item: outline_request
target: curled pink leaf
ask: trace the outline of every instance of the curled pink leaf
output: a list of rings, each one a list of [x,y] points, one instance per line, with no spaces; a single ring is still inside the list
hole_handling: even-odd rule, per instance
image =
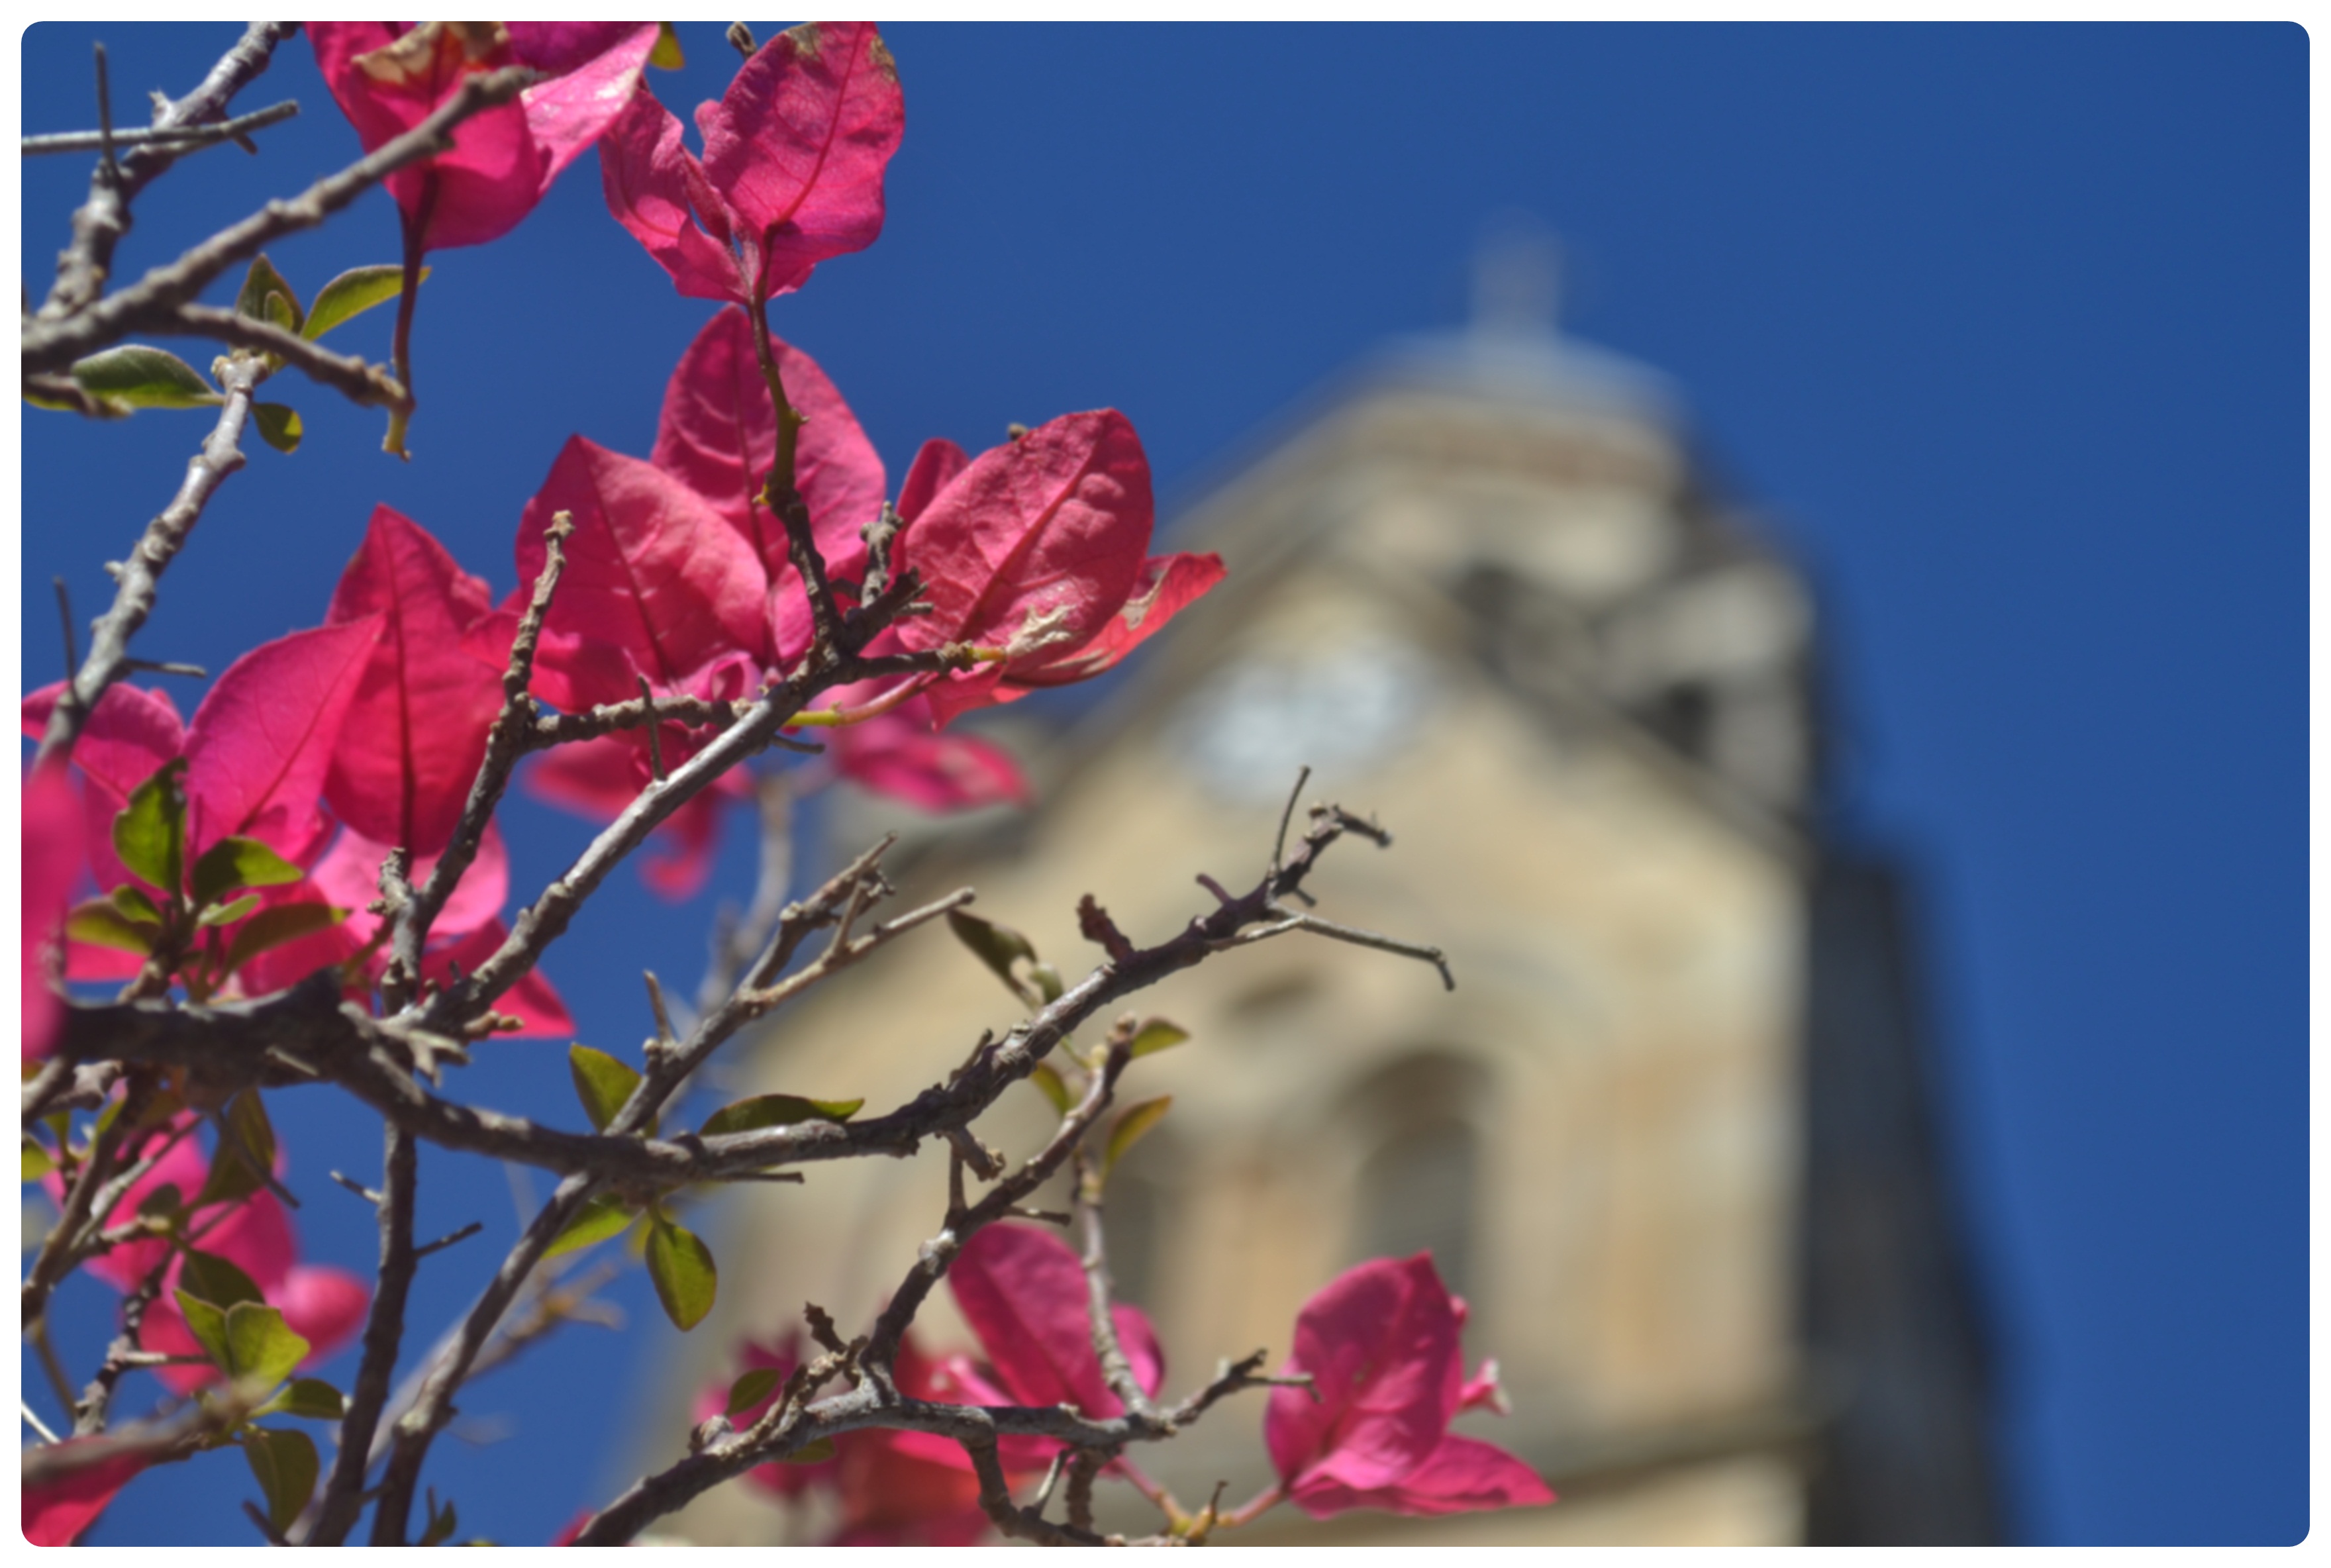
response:
[[[969,466],[970,459],[959,445],[942,438],[932,438],[919,449],[900,488],[896,508],[900,519],[910,523],[917,519],[943,489]]]
[[[706,152],[700,162],[686,149],[680,122],[642,85],[609,131],[602,167],[609,208],[689,297],[730,299],[752,309],[805,282],[817,261],[871,245],[883,224],[883,174],[903,130],[903,110],[895,66],[873,25],[862,24],[807,24],[775,37],[742,67],[722,99],[697,111]]]
[[[1265,1440],[1282,1484],[1297,1505],[1316,1518],[1362,1506],[1418,1516],[1552,1502],[1553,1495],[1521,1461],[1492,1445],[1448,1433],[1448,1424],[1470,1395],[1485,1403],[1495,1375],[1489,1366],[1470,1385],[1462,1379],[1459,1344],[1462,1305],[1449,1294],[1426,1252],[1403,1259],[1376,1259],[1346,1271],[1312,1297],[1297,1319],[1293,1351],[1283,1372],[1309,1373],[1313,1389],[1275,1388],[1266,1412]]]

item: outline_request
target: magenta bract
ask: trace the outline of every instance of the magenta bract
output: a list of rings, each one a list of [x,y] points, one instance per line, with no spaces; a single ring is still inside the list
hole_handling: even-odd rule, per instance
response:
[[[608,208],[690,297],[729,300],[753,308],[806,281],[816,262],[868,246],[883,223],[883,174],[903,132],[903,106],[894,63],[872,24],[806,24],[774,37],[742,67],[720,102],[700,105],[696,117],[706,147],[701,162],[686,150],[681,125],[642,84],[608,131],[601,153]]]
[[[1364,1506],[1414,1516],[1550,1503],[1555,1497],[1536,1474],[1502,1449],[1448,1433],[1448,1424],[1468,1400],[1458,1343],[1463,1311],[1440,1279],[1428,1252],[1403,1259],[1375,1259],[1346,1271],[1312,1297],[1298,1317],[1292,1354],[1282,1372],[1310,1373],[1313,1390],[1274,1389],[1266,1413],[1265,1437],[1275,1468],[1292,1501],[1317,1518]],[[1486,1402],[1487,1376],[1476,1383]]]
[[[327,84],[368,152],[414,128],[458,89],[464,77],[509,65],[528,66],[547,74],[514,101],[473,116],[453,129],[453,149],[398,171],[386,183],[407,225],[421,224],[423,249],[435,250],[487,242],[507,233],[534,208],[563,169],[598,138],[626,104],[659,33],[655,23],[308,23],[308,33]]]

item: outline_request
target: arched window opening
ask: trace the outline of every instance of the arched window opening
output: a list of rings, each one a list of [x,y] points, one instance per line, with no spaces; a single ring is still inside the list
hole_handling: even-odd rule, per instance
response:
[[[1361,1141],[1348,1248],[1352,1261],[1429,1251],[1450,1289],[1462,1293],[1471,1278],[1479,1193],[1479,1109],[1487,1097],[1487,1076],[1477,1063],[1452,1052],[1432,1051],[1404,1059],[1374,1076],[1347,1098],[1345,1124]]]
[[[1478,1139],[1470,1125],[1454,1118],[1435,1117],[1396,1128],[1375,1147],[1362,1167],[1357,1194],[1361,1257],[1403,1257],[1429,1250],[1442,1279],[1452,1291],[1462,1294],[1468,1288],[1477,1193]]]

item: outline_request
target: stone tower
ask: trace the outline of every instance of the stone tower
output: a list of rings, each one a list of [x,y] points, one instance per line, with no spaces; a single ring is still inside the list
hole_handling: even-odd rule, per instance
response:
[[[1074,908],[1090,891],[1137,941],[1156,941],[1212,904],[1194,875],[1251,885],[1299,766],[1314,770],[1308,794],[1376,816],[1393,848],[1342,845],[1313,882],[1323,916],[1446,949],[1459,989],[1403,958],[1296,935],[1223,955],[1139,999],[1194,1039],[1136,1067],[1127,1096],[1173,1095],[1174,1111],[1111,1181],[1111,1254],[1122,1293],[1153,1313],[1179,1391],[1225,1355],[1284,1351],[1300,1303],[1354,1260],[1425,1249],[1471,1307],[1466,1354],[1498,1356],[1516,1413],[1460,1420],[1546,1473],[1565,1501],[1549,1510],[1424,1521],[1359,1514],[1317,1525],[1284,1507],[1233,1541],[1689,1544],[1989,1538],[1981,1355],[1927,1139],[1906,932],[1883,865],[1841,862],[1817,841],[1813,611],[1802,579],[1694,468],[1676,394],[1653,373],[1553,334],[1522,271],[1491,267],[1472,332],[1399,345],[1323,400],[1175,528],[1175,547],[1219,550],[1230,578],[1137,657],[1101,702],[1059,728],[1018,737],[1044,801],[1036,813],[935,826],[869,799],[834,813],[836,847],[903,829],[908,898],[963,885],[1073,977],[1088,960]],[[742,1333],[779,1330],[805,1297],[863,1321],[941,1214],[946,1166],[936,1158],[813,1168],[807,1187],[756,1190],[726,1212],[721,1307],[690,1342],[690,1387]],[[979,965],[937,934],[815,994],[764,1042],[733,1088],[899,1100],[932,1081],[1020,1009]],[[1269,1481],[1256,1396],[1141,1461],[1193,1502],[1226,1478],[1232,1503]],[[698,1540],[771,1540],[802,1527],[744,1487],[704,1498],[681,1522]],[[1049,1120],[1033,1088],[1013,1091],[978,1130],[1007,1153],[1033,1148]],[[940,1299],[920,1332],[961,1335]],[[1118,1517],[1146,1529],[1156,1516],[1127,1493]]]

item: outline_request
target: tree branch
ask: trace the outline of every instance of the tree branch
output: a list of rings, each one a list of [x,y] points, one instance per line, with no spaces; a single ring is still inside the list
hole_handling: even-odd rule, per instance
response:
[[[393,1123],[386,1126],[383,1189],[378,1200],[380,1260],[376,1287],[364,1335],[362,1358],[339,1428],[336,1460],[312,1515],[312,1526],[303,1534],[296,1523],[292,1535],[306,1544],[333,1547],[343,1544],[359,1515],[372,1441],[389,1394],[403,1334],[408,1296],[418,1261],[413,1240],[413,1221],[417,1183],[417,1147],[413,1136]]]
[[[109,275],[116,245],[132,225],[128,204],[146,185],[172,166],[184,148],[165,144],[139,147],[116,164],[110,178],[102,166],[92,178],[90,197],[72,216],[73,241],[59,257],[57,279],[36,319],[52,322],[87,309],[98,299]],[[189,128],[214,119],[238,91],[266,71],[275,47],[298,33],[298,23],[253,23],[191,92],[156,112],[152,127],[156,132]]]
[[[470,77],[420,124],[341,171],[317,182],[295,198],[270,201],[262,209],[147,273],[128,288],[58,317],[42,316],[26,324],[23,336],[23,371],[62,371],[81,357],[175,316],[228,267],[250,258],[271,242],[317,225],[398,169],[451,147],[452,128],[483,109],[511,100],[537,77],[526,68],[512,67]]]
[[[117,595],[110,609],[93,624],[90,652],[57,698],[33,765],[34,769],[63,763],[105,690],[127,672],[129,641],[153,612],[160,577],[182,547],[217,488],[246,462],[239,444],[255,388],[265,369],[256,359],[230,358],[221,378],[226,397],[212,431],[192,462],[176,497],[151,522],[119,573]]]
[[[398,407],[410,404],[406,390],[390,373],[358,357],[337,354],[276,325],[219,308],[189,303],[171,317],[156,319],[148,329],[160,336],[199,336],[244,349],[271,354],[360,405]]]

